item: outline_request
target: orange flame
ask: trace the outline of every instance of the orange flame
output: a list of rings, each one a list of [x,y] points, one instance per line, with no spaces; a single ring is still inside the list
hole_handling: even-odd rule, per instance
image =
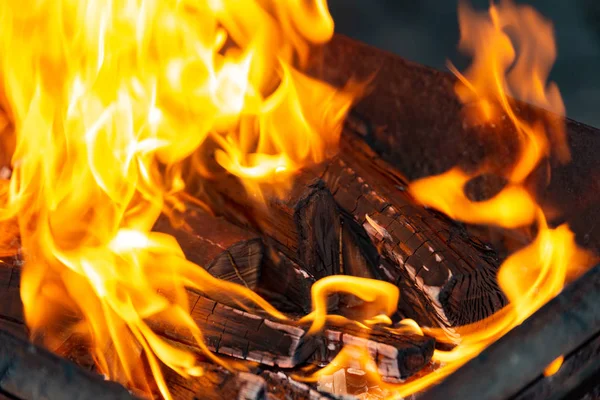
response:
[[[546,377],[553,375],[559,371],[564,361],[564,356],[559,356],[558,358],[554,360],[551,364],[547,366],[543,373]]]
[[[556,56],[552,25],[529,6],[515,5],[510,1],[506,0],[497,5],[492,4],[488,13],[478,13],[462,2],[459,8],[459,19],[461,30],[460,48],[473,56],[473,63],[464,75],[451,66],[452,70],[459,79],[455,90],[462,103],[478,105],[474,109],[480,118],[494,126],[505,115],[514,125],[520,145],[520,152],[517,162],[505,176],[509,183],[500,193],[484,202],[474,203],[465,196],[464,186],[469,180],[486,171],[485,164],[478,172],[469,174],[456,167],[443,174],[416,181],[411,186],[411,192],[417,201],[442,211],[456,219],[472,223],[482,223],[511,228],[532,224],[535,220],[537,204],[521,185],[539,163],[549,153],[548,135],[552,135],[557,156],[563,161],[568,161],[570,154],[564,131],[564,106],[557,87],[554,83],[546,83],[552,65]],[[545,113],[542,119],[528,122],[518,114],[513,97],[537,105],[556,114]]]
[[[144,390],[148,389],[140,359],[146,359],[164,397],[170,397],[160,370],[159,361],[185,376],[199,374],[194,355],[165,343],[145,323],[150,317],[192,333],[203,350],[202,334],[190,318],[185,286],[209,293],[223,290],[249,299],[278,318],[286,318],[252,291],[215,279],[187,260],[172,236],[149,232],[160,213],[174,206],[181,207],[173,195],[185,189],[182,161],[217,144],[215,159],[226,171],[241,178],[250,190],[265,182],[283,188],[295,170],[328,156],[336,147],[344,118],[355,96],[348,90],[338,90],[300,72],[308,66],[310,47],[328,42],[333,33],[333,23],[324,0],[94,0],[9,0],[0,2],[0,73],[3,104],[13,122],[16,144],[12,157],[13,174],[4,194],[0,220],[17,219],[26,260],[21,289],[27,324],[51,343],[57,332],[72,329],[91,335],[98,368],[112,379],[126,381]],[[79,323],[66,323],[62,317],[74,312],[84,318]]]

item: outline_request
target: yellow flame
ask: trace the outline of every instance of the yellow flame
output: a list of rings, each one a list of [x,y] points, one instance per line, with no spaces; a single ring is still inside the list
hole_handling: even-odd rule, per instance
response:
[[[508,0],[490,6],[488,14],[476,12],[465,2],[460,2],[459,17],[461,33],[460,48],[473,57],[472,64],[464,75],[451,66],[452,70],[459,79],[456,85],[456,92],[462,103],[478,105],[467,109],[475,110],[479,117],[493,126],[500,126],[500,119],[506,116],[512,122],[517,134],[520,148],[517,160],[505,177],[509,183],[502,191],[492,198],[480,203],[470,201],[462,188],[470,179],[488,171],[485,164],[475,173],[467,173],[456,167],[442,175],[425,178],[412,183],[410,190],[417,201],[442,211],[456,219],[472,223],[482,223],[512,228],[534,223],[536,214],[536,203],[521,185],[550,150],[548,136],[552,136],[555,152],[561,161],[568,161],[570,154],[564,131],[564,106],[557,87],[554,83],[547,84],[548,75],[556,56],[552,24],[541,16],[531,6],[515,5]],[[513,97],[537,105],[556,114],[547,113],[531,122],[520,116],[514,103]]]
[[[197,266],[187,261],[173,237],[149,232],[160,213],[181,205],[174,195],[185,189],[182,162],[217,147],[213,157],[224,170],[241,178],[249,190],[265,182],[285,189],[294,170],[322,160],[336,150],[343,119],[355,96],[350,90],[338,90],[302,73],[309,65],[310,48],[330,40],[334,27],[325,0],[8,0],[0,2],[0,87],[2,103],[15,129],[7,133],[2,120],[2,146],[12,152],[10,183],[2,186],[1,221],[17,220],[26,261],[21,288],[27,324],[51,343],[59,331],[74,330],[90,334],[98,367],[111,378],[149,390],[141,360],[145,358],[164,397],[170,397],[160,370],[160,361],[184,376],[199,374],[194,355],[167,344],[148,327],[150,318],[191,333],[203,350],[202,335],[189,314],[186,286],[209,293],[224,290],[251,300],[278,318],[286,318],[262,299],[247,289],[214,279]],[[83,317],[82,322],[65,324],[62,317],[73,312]],[[201,174],[210,169],[195,163]]]
[[[365,324],[390,323],[389,316],[396,310],[399,298],[399,292],[398,287],[390,283],[370,279],[344,275],[335,275],[323,278],[314,283],[311,288],[312,302],[312,312],[302,319],[301,322],[308,321],[312,321],[312,325],[309,331],[312,334],[321,330],[324,326],[327,319],[327,300],[329,295],[342,292],[352,294],[373,305],[373,309],[376,309],[378,314],[372,318],[366,320]]]

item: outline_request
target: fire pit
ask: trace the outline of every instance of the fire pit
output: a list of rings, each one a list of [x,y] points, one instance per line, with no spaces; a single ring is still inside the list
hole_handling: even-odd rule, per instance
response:
[[[599,393],[600,266],[594,267],[600,247],[597,207],[600,203],[600,141],[598,130],[564,118],[557,87],[545,81],[555,55],[551,25],[532,9],[503,1],[481,14],[461,5],[461,48],[474,55],[470,70],[450,74],[414,64],[334,33],[325,2],[225,1],[202,2],[42,2],[28,10],[13,0],[0,5],[1,20],[9,22],[0,38],[6,58],[2,59],[4,125],[2,165],[2,263],[0,267],[0,399],[133,398],[216,399],[590,399]],[[36,25],[40,30],[24,33],[20,27]]]

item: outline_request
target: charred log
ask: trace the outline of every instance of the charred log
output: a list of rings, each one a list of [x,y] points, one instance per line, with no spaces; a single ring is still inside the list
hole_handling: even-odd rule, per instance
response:
[[[297,327],[273,321],[226,306],[201,296],[190,293],[190,303],[193,304],[191,314],[195,322],[202,331],[205,342],[209,349],[215,353],[240,359],[257,362],[262,364],[284,368],[291,368],[306,361],[315,351],[319,344],[317,338],[305,336],[303,330]],[[151,326],[159,333],[164,336],[191,346],[195,346],[195,341],[188,332],[179,332],[159,323],[151,322]]]
[[[314,277],[290,259],[286,255],[270,246],[264,244],[262,239],[256,233],[239,227],[220,217],[216,217],[201,210],[191,208],[182,215],[184,224],[178,227],[173,225],[165,215],[160,217],[153,230],[173,235],[180,245],[187,259],[203,267],[214,276],[246,287],[258,293],[281,311],[302,315],[309,313],[311,306],[310,288],[315,281]],[[227,297],[215,299],[233,306],[238,304],[229,302]]]
[[[283,199],[272,198],[268,200],[266,206],[245,193],[239,182],[232,176],[211,183],[211,187],[206,194],[212,208],[229,219],[256,229],[264,236],[271,238],[278,244],[281,251],[295,261],[316,279],[339,273],[340,222],[338,209],[331,194],[322,181],[311,172],[306,172],[294,185],[290,193]]]
[[[293,368],[308,361],[320,365],[324,365],[331,361],[344,345],[351,344],[369,346],[382,374],[391,379],[403,379],[417,372],[429,362],[433,353],[434,339],[411,335],[406,336],[390,334],[378,330],[362,331],[349,327],[327,329],[322,335],[308,335],[306,328],[286,323],[277,322],[222,305],[198,295],[190,300],[193,305],[192,316],[202,332],[208,348],[215,353],[240,359],[257,362],[264,365],[285,368]],[[179,332],[157,323],[152,323],[153,328],[161,335],[189,346],[195,346],[193,338],[185,332]]]
[[[376,329],[365,331],[346,326],[341,331],[335,328],[326,330],[323,335],[323,344],[312,358],[312,362],[324,366],[330,363],[344,346],[353,346],[368,349],[372,359],[376,362],[380,376],[389,381],[395,381],[408,378],[422,369],[431,359],[434,349],[434,339],[416,335],[400,335],[391,333],[383,329]]]
[[[317,279],[328,274],[341,272],[388,280],[400,286],[403,294],[399,307],[404,317],[409,317],[424,325],[439,325],[446,328],[471,323],[486,317],[504,306],[507,302],[496,282],[497,263],[493,251],[467,236],[464,229],[441,216],[417,205],[403,189],[406,183],[390,165],[384,162],[355,133],[345,130],[339,155],[321,165],[302,172],[295,178],[293,190],[284,200],[269,200],[266,208],[244,195],[234,178],[214,182],[211,202],[216,210],[241,223],[245,222],[277,241],[289,257],[294,257],[307,269],[307,262],[317,263],[311,271]],[[380,260],[373,244],[379,248]],[[310,245],[305,245],[306,238],[310,238]],[[233,213],[230,207],[233,203],[236,207]]]
[[[351,132],[346,131],[338,159],[331,162],[323,178],[329,185],[336,200],[341,207],[352,214],[357,222],[363,226],[386,260],[378,266],[381,276],[401,286],[405,293],[415,293],[414,297],[406,296],[411,302],[410,307],[428,310],[425,314],[419,312],[406,315],[423,324],[428,323],[427,317],[433,315],[442,328],[471,323],[489,316],[507,303],[496,281],[497,262],[490,251],[472,246],[471,241],[460,228],[437,214],[418,206],[403,189],[406,184],[390,165],[384,162],[359,138]],[[400,305],[407,313],[410,308]]]

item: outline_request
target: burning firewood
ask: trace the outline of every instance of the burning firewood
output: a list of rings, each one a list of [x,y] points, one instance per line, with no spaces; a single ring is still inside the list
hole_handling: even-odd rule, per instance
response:
[[[432,358],[434,339],[413,335],[391,335],[380,330],[366,331],[348,326],[327,328],[321,335],[306,335],[306,327],[277,322],[220,304],[190,291],[189,293],[193,319],[202,330],[208,348],[219,355],[257,362],[271,367],[290,368],[306,362],[323,365],[331,361],[344,345],[360,343],[373,350],[373,354],[382,375],[391,379],[403,379],[419,371]],[[25,339],[27,335],[23,322],[23,313],[18,288],[10,288],[6,286],[0,289],[0,329],[9,330]],[[89,356],[89,344],[75,334],[67,337],[53,349],[58,354],[73,360],[89,369],[94,364]],[[167,326],[149,321],[151,327],[170,342],[197,350],[195,340],[186,332],[179,332],[171,329]],[[7,262],[2,265],[0,271],[7,276],[20,268],[18,264]],[[189,382],[178,377],[177,382]],[[228,378],[237,382],[242,378]],[[216,374],[214,365],[210,371]],[[200,385],[195,382],[188,385]],[[224,370],[218,374],[225,374]]]
[[[276,241],[285,254],[310,271],[317,278],[333,273],[346,273],[371,278],[387,280],[399,286],[402,294],[399,307],[401,313],[423,325],[449,327],[471,323],[490,315],[506,304],[506,300],[496,282],[497,263],[490,249],[479,249],[473,246],[465,231],[437,214],[421,208],[401,188],[406,184],[391,166],[378,158],[370,148],[352,132],[345,131],[343,137],[340,155],[315,168],[304,170],[295,180],[292,192],[282,200],[268,199],[266,207],[253,201],[249,196],[240,195],[239,185],[233,178],[212,182],[213,191],[209,193],[210,202],[215,210],[242,224],[247,224]]]

